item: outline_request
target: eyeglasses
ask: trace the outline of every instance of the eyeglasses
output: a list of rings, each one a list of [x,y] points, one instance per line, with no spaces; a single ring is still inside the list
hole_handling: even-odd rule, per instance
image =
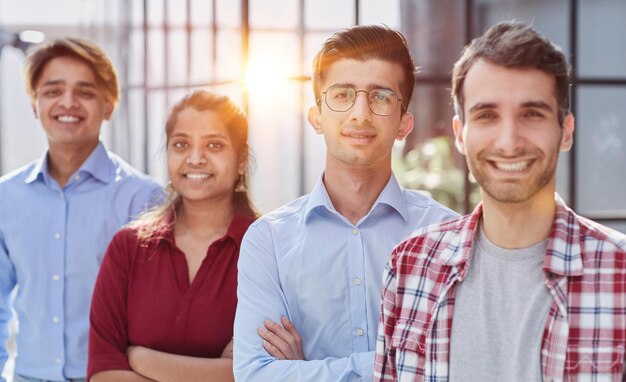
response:
[[[368,97],[368,104],[370,109],[373,114],[381,116],[388,116],[394,113],[402,99],[398,98],[397,94],[391,90],[387,89],[374,89],[370,91],[362,90],[355,90],[353,87],[341,85],[333,85],[323,92],[321,96],[325,96],[325,104],[332,110],[338,112],[344,112],[349,110],[355,103],[359,92],[365,93]],[[318,105],[320,100],[318,98]]]

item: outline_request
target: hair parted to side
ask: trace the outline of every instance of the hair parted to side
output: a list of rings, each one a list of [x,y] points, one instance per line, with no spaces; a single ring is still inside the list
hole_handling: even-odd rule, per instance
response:
[[[233,206],[236,212],[254,217],[258,216],[248,193],[248,184],[251,156],[248,141],[248,120],[245,112],[227,96],[202,90],[196,90],[184,97],[172,107],[165,124],[165,149],[168,147],[171,134],[177,122],[179,114],[187,108],[193,108],[198,111],[213,111],[219,114],[229,132],[231,141],[239,159],[247,160],[248,164],[242,179],[244,191],[237,192],[233,188]],[[168,194],[166,202],[162,205],[145,213],[128,226],[138,229],[138,235],[141,240],[150,240],[175,223],[176,214],[182,203],[181,197],[169,184],[166,190]]]
[[[106,101],[115,107],[119,99],[119,91],[117,75],[116,71],[112,63],[104,51],[92,42],[83,39],[71,37],[66,37],[53,40],[35,47],[35,49],[29,52],[24,64],[24,76],[26,89],[33,103],[36,98],[36,87],[45,66],[50,60],[60,57],[71,57],[80,60],[89,66],[92,70],[96,79],[98,90],[101,91]]]
[[[402,68],[403,76],[400,86],[403,107],[402,114],[407,109],[412,97],[415,80],[416,68],[408,48],[406,38],[399,32],[384,25],[361,25],[349,28],[336,33],[324,42],[321,49],[314,58],[313,65],[313,83],[315,99],[319,106],[319,102],[322,91],[321,87],[330,66],[341,59],[351,59],[359,61],[378,59],[397,64]]]
[[[512,21],[498,23],[491,27],[481,36],[472,40],[470,44],[465,47],[460,58],[454,65],[452,76],[452,96],[456,113],[463,122],[464,118],[463,111],[464,104],[463,89],[466,76],[473,64],[480,59],[486,60],[493,64],[510,68],[531,69],[537,69],[554,76],[556,81],[555,92],[558,108],[558,120],[561,125],[570,109],[569,76],[569,67],[565,56],[561,48],[550,41],[530,26],[520,22]]]

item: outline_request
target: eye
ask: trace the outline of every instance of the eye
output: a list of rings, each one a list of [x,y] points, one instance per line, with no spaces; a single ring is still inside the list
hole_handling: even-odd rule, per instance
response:
[[[492,120],[497,118],[497,114],[493,112],[489,111],[482,111],[484,112],[477,113],[474,117],[475,120],[482,121],[487,121]]]
[[[215,151],[220,150],[224,147],[224,144],[220,142],[211,142],[208,144],[208,148]]]
[[[182,141],[176,141],[172,142],[172,147],[176,148],[177,149],[182,149],[187,147],[188,146],[186,142]]]
[[[332,98],[332,100],[339,102],[350,102],[354,99],[355,93],[353,89],[349,88],[340,87],[338,88],[332,88],[328,91],[328,95]]]
[[[541,112],[540,111],[531,109],[524,112],[524,117],[529,118],[543,118],[544,116],[545,115]]]
[[[81,90],[82,91],[78,91],[77,95],[81,98],[86,99],[91,99],[95,97],[96,96],[94,92],[93,91]]]
[[[47,88],[42,90],[41,94],[46,97],[57,97],[61,95],[62,94],[62,90],[58,88]]]
[[[395,95],[395,93],[389,90],[383,89],[377,89],[370,92],[370,100],[377,103],[391,103]]]

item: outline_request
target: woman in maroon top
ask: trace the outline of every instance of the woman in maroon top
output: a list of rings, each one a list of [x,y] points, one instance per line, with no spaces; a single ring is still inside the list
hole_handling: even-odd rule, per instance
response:
[[[248,146],[247,142],[248,126],[244,113],[226,97],[202,91],[197,91],[183,98],[172,110],[165,126],[168,173],[170,178],[168,202],[158,210],[151,211],[115,235],[104,258],[96,284],[91,306],[88,375],[89,381],[232,381],[232,330],[236,306],[236,270],[239,248],[243,235],[256,215],[247,193]]]

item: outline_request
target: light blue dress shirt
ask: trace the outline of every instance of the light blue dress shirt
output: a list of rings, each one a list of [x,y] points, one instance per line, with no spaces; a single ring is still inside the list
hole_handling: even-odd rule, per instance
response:
[[[236,381],[265,381],[369,381],[373,379],[374,354],[380,309],[380,294],[383,270],[393,248],[418,227],[455,217],[457,214],[420,193],[401,188],[393,175],[368,214],[354,225],[334,209],[321,178],[312,192],[258,219],[249,229],[243,239],[238,266],[238,305],[235,322],[234,368]],[[266,318],[278,322],[282,315],[288,316],[302,336],[305,361],[279,361],[269,355],[262,347],[262,340],[256,332]]]
[[[0,178],[0,365],[3,370],[7,357],[7,321],[11,317],[9,296],[14,287],[18,286],[13,306],[17,314],[19,325],[17,340],[18,353],[14,373],[49,380],[63,380],[71,378],[85,378],[87,365],[90,300],[100,263],[110,240],[117,230],[148,206],[162,199],[161,187],[147,176],[138,172],[116,155],[106,151],[100,143],[62,190],[48,172],[47,152],[40,160]]]

